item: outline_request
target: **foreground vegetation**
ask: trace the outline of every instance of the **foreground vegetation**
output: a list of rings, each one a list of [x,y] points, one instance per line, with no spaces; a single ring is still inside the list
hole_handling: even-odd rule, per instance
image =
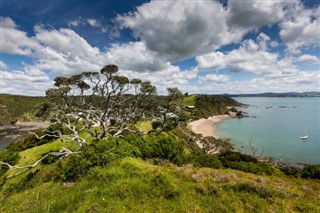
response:
[[[0,152],[0,212],[213,212],[319,212],[320,184],[320,165],[310,165],[301,170],[285,166],[277,167],[260,161],[252,156],[234,152],[231,144],[224,140],[194,134],[187,126],[189,120],[220,114],[228,113],[228,106],[239,106],[237,102],[230,98],[222,96],[192,95],[183,94],[176,88],[168,88],[168,96],[156,96],[156,88],[147,82],[136,79],[130,81],[125,77],[116,75],[118,68],[114,65],[107,65],[100,70],[107,80],[104,84],[98,72],[87,72],[67,78],[59,77],[55,79],[55,88],[49,89],[46,94],[50,101],[40,105],[40,109],[30,114],[39,117],[51,117],[52,124],[47,130],[39,131],[18,142],[11,144],[4,150]],[[211,150],[220,150],[218,155],[207,154]],[[124,94],[131,89],[135,89],[136,95]],[[89,97],[85,91],[91,89],[93,93]],[[86,80],[90,80],[95,87],[88,85]],[[197,144],[202,143],[201,150]]]
[[[198,212],[295,212],[320,212],[320,184],[319,180],[288,176],[273,166],[259,162],[250,156],[232,152],[226,149],[219,155],[209,155],[197,147],[193,141],[188,140],[187,128],[180,126],[171,131],[147,136],[138,136],[134,134],[129,134],[122,138],[113,139],[92,143],[85,147],[81,153],[76,155],[70,155],[60,160],[54,157],[48,158],[38,166],[13,178],[6,177],[16,174],[18,170],[2,167],[0,186],[0,212]],[[61,147],[65,147],[76,152],[79,148],[77,143],[66,143],[59,140],[39,139],[31,136],[26,140],[11,145],[4,151],[0,152],[0,159],[5,160],[20,166],[31,164],[50,151],[59,151]],[[218,139],[215,143],[222,144]]]

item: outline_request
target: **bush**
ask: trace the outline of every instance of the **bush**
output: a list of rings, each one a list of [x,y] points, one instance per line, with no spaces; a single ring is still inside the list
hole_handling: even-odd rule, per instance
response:
[[[304,178],[316,179],[320,179],[320,164],[316,164],[318,165],[309,165],[303,168],[302,172],[301,173],[301,177]]]
[[[165,159],[169,160],[173,162],[176,162],[183,152],[183,147],[181,143],[174,138],[168,136],[164,133],[159,133],[161,134],[153,135],[149,135],[142,141],[143,142],[136,145],[137,146],[138,146],[141,152],[143,158],[158,158]],[[134,144],[138,141],[133,141]]]
[[[89,160],[93,167],[94,166],[103,166],[115,160],[120,159],[126,157],[141,157],[141,153],[137,147],[129,143],[126,139],[114,138],[110,138],[108,139],[99,141],[94,143],[90,145],[85,148],[84,153],[85,157]]]
[[[214,168],[219,169],[217,168],[222,168],[223,166],[221,162],[218,158],[217,156],[208,154],[199,154],[201,155],[196,155],[194,158],[194,165],[198,167],[207,167]]]
[[[261,162],[259,162],[253,157],[249,155],[243,154],[236,152],[227,151],[225,152],[224,152],[219,155],[219,159],[222,163],[224,167],[229,168],[230,168],[242,171],[257,174],[265,174],[270,175],[274,173],[274,170],[272,166]]]
[[[8,163],[8,164],[13,165],[17,164],[20,158],[19,153],[14,151],[8,150],[4,150],[0,152],[0,161],[2,161]],[[0,177],[9,169],[8,166],[4,165],[0,165]]]
[[[68,156],[62,160],[58,161],[57,168],[60,172],[61,170],[60,178],[64,181],[68,181],[68,182],[72,181],[76,181],[78,179],[83,175],[86,174],[89,168],[89,164],[87,160],[82,156],[84,155],[70,155]]]

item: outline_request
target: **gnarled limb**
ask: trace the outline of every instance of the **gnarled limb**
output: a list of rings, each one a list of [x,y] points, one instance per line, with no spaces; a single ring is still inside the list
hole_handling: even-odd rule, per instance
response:
[[[20,171],[12,175],[7,176],[7,178],[11,178],[19,175],[29,170],[30,169],[35,167],[45,159],[50,156],[55,156],[60,157],[60,159],[67,156],[71,154],[77,154],[80,152],[74,152],[64,147],[62,147],[62,149],[58,152],[50,152],[45,155],[34,163],[34,164],[22,166],[11,165],[5,162],[0,161],[0,164],[8,167],[11,169],[16,169],[20,170]]]

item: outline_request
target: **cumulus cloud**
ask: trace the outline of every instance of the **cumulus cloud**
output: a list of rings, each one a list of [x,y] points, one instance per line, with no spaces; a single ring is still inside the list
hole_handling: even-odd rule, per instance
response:
[[[315,8],[307,9],[300,3],[295,5],[292,9],[291,7],[290,13],[287,18],[282,21],[280,25],[280,35],[283,41],[286,43],[288,51],[291,53],[300,53],[301,48],[318,47],[320,46],[320,6]]]
[[[95,70],[100,68],[106,61],[104,54],[100,52],[98,48],[92,46],[83,38],[73,31],[69,29],[62,28],[58,30],[54,29],[49,30],[44,28],[40,26],[36,26],[35,29],[36,36],[33,38],[41,44],[41,48],[36,48],[34,55],[37,59],[35,64],[42,70],[49,70],[54,72],[66,74],[68,75],[76,73],[87,70]]]
[[[244,93],[252,93],[275,92],[290,92],[294,91],[298,92],[313,91],[317,91],[320,86],[320,72],[302,71],[299,72],[290,74],[275,73],[265,76],[257,77],[252,79],[244,80],[239,80],[227,81],[222,84],[214,84],[210,81],[206,82],[202,82],[201,84],[188,88],[188,92],[197,94],[201,93],[218,94],[223,94],[227,93],[231,94]]]
[[[318,57],[314,55],[304,54],[300,56],[295,60],[298,62],[319,62],[319,61]]]
[[[113,44],[111,48],[109,49],[108,54],[108,58],[116,64],[121,68],[127,70],[132,70],[140,72],[149,71],[157,71],[162,70],[169,66],[169,62],[164,61],[163,59],[154,52],[147,49],[144,42],[130,42],[126,44]]]
[[[228,8],[227,23],[230,28],[235,28],[252,29],[262,27],[260,26],[276,23],[283,19],[285,15],[285,9],[289,3],[287,1],[283,2],[282,1],[270,0],[269,1],[253,0],[249,1],[245,0],[228,0]]]
[[[218,74],[207,74],[209,75],[201,76],[199,77],[199,81],[200,83],[207,82],[213,82],[217,84],[221,84],[226,82],[230,80],[230,76],[226,75]]]
[[[159,95],[160,94],[166,94],[166,89],[170,87],[179,87],[180,90],[185,91],[190,91],[190,87],[193,87],[191,86],[189,81],[197,78],[198,70],[198,69],[181,70],[178,66],[175,66],[171,65],[169,66],[163,70],[155,72],[138,72],[130,70],[121,70],[121,73],[129,78],[139,78],[145,81],[149,81],[155,85],[157,86]]]
[[[35,67],[29,67],[22,71],[17,70],[11,71],[0,71],[1,81],[2,85],[1,89],[1,93],[17,94],[30,95],[28,96],[42,95],[46,95],[44,94],[46,90],[47,89],[53,85],[52,80],[46,75],[41,71],[36,69]]]
[[[132,30],[135,36],[139,38],[146,43],[147,48],[160,54],[168,60],[179,60],[189,58],[199,54],[207,53],[219,47],[224,44],[235,42],[240,40],[244,32],[240,33],[230,33],[226,25],[226,11],[220,3],[216,1],[188,1],[187,3],[183,1],[152,1],[138,7],[136,11],[123,15],[118,15],[116,21],[124,28],[128,28]]]
[[[3,28],[16,28],[16,24],[15,23],[11,18],[7,17],[0,17],[0,26]]]
[[[17,27],[15,23],[11,18],[7,17],[2,17],[0,20],[1,42],[0,48],[0,52],[3,53],[22,55],[31,55],[32,53],[32,49],[38,48],[39,44],[31,38],[27,36],[27,33],[20,31]]]
[[[229,0],[226,8],[217,1],[207,1],[170,1],[152,1],[143,5],[138,7],[136,11],[126,14],[117,16],[116,20],[122,28],[128,28],[132,30],[134,35],[146,43],[147,48],[158,53],[169,60],[180,60],[208,53],[224,45],[239,42],[245,34],[252,30],[258,29],[263,26],[278,23],[286,16],[286,8],[293,2],[269,1],[262,1],[258,0],[248,1]]]
[[[150,81],[158,87],[160,95],[166,93],[166,87],[178,87],[184,91],[192,93],[258,92],[290,90],[294,91],[301,90],[305,91],[319,88],[319,74],[315,72],[298,70],[297,62],[319,62],[318,56],[303,52],[307,47],[319,48],[319,28],[320,6],[314,8],[306,9],[298,0],[286,1],[266,1],[254,0],[249,2],[244,0],[239,1],[231,0],[224,6],[218,1],[213,0],[199,1],[161,1],[153,0],[138,7],[132,12],[121,15],[117,15],[115,24],[119,24],[121,29],[126,28],[131,30],[137,40],[125,43],[112,43],[108,49],[100,49],[92,45],[71,28],[83,27],[98,29],[103,32],[107,31],[103,19],[87,18],[79,18],[68,22],[69,29],[48,29],[40,25],[36,25],[31,36],[22,30],[10,17],[0,18],[1,36],[2,43],[0,51],[5,54],[23,55],[33,60],[30,64],[23,64],[24,68],[20,70],[10,70],[4,62],[0,61],[1,73],[5,92],[23,94],[27,91],[33,91],[33,94],[40,94],[53,84],[48,76],[70,75],[90,70],[97,71],[105,64],[113,63],[119,65],[120,73],[130,78],[139,78]],[[241,40],[249,32],[255,32],[263,26],[274,26],[276,23],[280,30],[280,37],[283,41],[276,42],[273,34],[270,38],[266,33],[260,33],[256,39]],[[196,57],[197,67],[188,66],[184,71],[178,66],[173,66],[173,62],[187,59]],[[239,81],[232,80],[236,72],[250,72],[256,74],[254,79]],[[224,69],[231,70],[230,75],[210,74],[198,76],[199,70]],[[237,49],[230,49],[227,53],[222,47],[230,44],[241,44]],[[284,43],[289,52],[296,55],[282,55],[281,50]]]
[[[1,72],[4,90],[3,92],[19,94],[25,94],[25,91],[33,91],[31,95],[42,95],[47,88],[52,86],[52,81],[45,72],[49,72],[52,75],[71,75],[85,71],[98,71],[104,64],[114,63],[118,65],[122,74],[132,78],[140,78],[144,80],[148,80],[157,85],[160,94],[166,93],[166,88],[177,86],[185,88],[189,85],[188,81],[197,77],[197,70],[188,70],[182,71],[178,66],[174,66],[169,62],[165,60],[156,53],[146,48],[145,42],[130,42],[126,44],[112,44],[111,48],[101,52],[99,48],[91,46],[87,41],[73,30],[64,28],[56,29],[47,29],[39,24],[34,27],[35,36],[29,37],[25,34],[26,38],[37,44],[35,47],[30,47],[30,55],[33,59],[33,63],[29,64],[23,63],[24,69],[17,71],[14,70]],[[6,68],[6,64],[1,61],[1,69]],[[9,26],[16,26],[12,24]]]
[[[254,73],[258,74],[275,73],[290,73],[298,71],[290,58],[279,59],[279,55],[276,53],[272,53],[267,51],[267,47],[269,46],[270,40],[268,36],[264,34],[260,34],[257,39],[257,43],[251,39],[243,41],[240,47],[231,51],[227,53],[218,52],[214,52],[201,56],[196,57],[197,62],[200,69],[217,69],[228,68],[230,71],[235,72],[245,71]]]

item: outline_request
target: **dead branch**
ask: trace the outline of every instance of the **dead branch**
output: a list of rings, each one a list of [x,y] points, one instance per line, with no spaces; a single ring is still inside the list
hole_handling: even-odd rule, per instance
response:
[[[34,164],[22,166],[11,165],[5,162],[0,161],[0,164],[9,167],[9,169],[16,169],[20,170],[20,171],[12,175],[7,176],[8,179],[19,175],[29,170],[30,169],[35,167],[45,159],[50,156],[52,156],[61,157],[58,159],[60,159],[67,156],[71,154],[77,154],[81,152],[74,152],[64,147],[62,147],[62,149],[58,152],[50,152],[45,155],[34,163]]]

